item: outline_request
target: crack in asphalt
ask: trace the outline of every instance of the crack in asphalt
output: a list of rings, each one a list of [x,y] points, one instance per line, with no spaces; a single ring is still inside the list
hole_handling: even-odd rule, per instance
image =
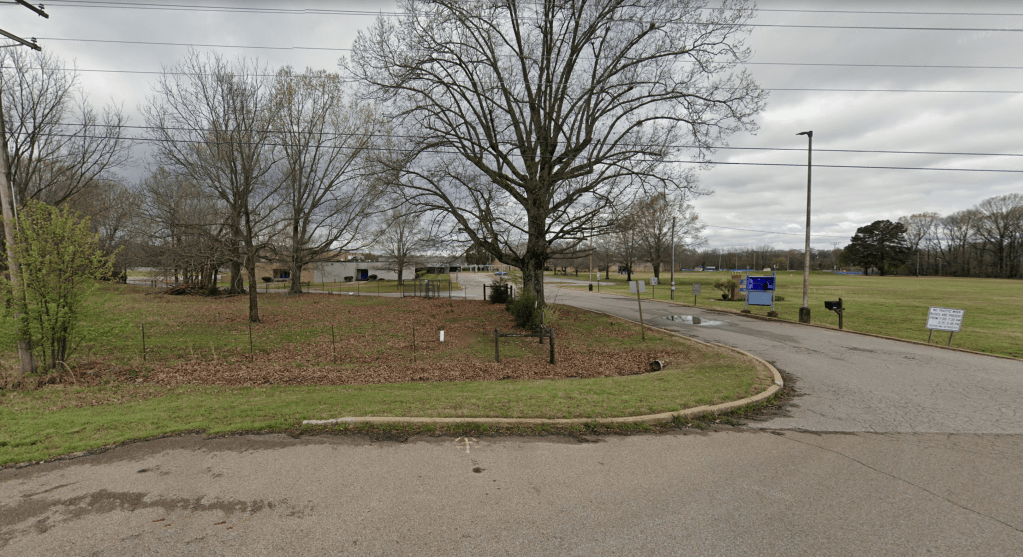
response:
[[[780,436],[792,442],[798,443],[832,453],[847,459],[873,471],[904,483],[927,493],[935,497],[962,509],[1001,524],[1017,532],[1023,533],[1023,528],[1018,527],[995,517],[966,506],[956,501],[930,490],[923,486],[914,483],[906,479],[877,468],[853,457],[836,450],[793,438],[785,435]]]

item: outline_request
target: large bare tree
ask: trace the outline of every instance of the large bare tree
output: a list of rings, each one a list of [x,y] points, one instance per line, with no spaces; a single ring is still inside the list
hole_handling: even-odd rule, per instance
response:
[[[299,75],[287,66],[277,73],[276,94],[281,104],[281,110],[275,123],[275,135],[281,153],[283,184],[279,192],[284,227],[280,236],[285,242],[275,247],[275,258],[290,267],[290,293],[301,293],[301,268],[310,263],[334,259],[340,250],[361,250],[371,238],[362,225],[377,211],[376,205],[388,185],[367,172],[367,155],[379,141],[380,121],[367,106],[347,101],[340,76],[310,69]]]
[[[255,267],[258,258],[267,246],[267,238],[275,222],[275,195],[280,185],[274,142],[275,124],[280,112],[280,101],[274,93],[274,79],[258,61],[242,59],[231,62],[220,55],[192,50],[177,65],[164,71],[153,87],[153,94],[142,109],[152,138],[156,143],[156,158],[162,164],[216,194],[227,207],[231,237],[231,292],[238,293],[244,290],[240,271],[245,268],[249,284],[249,322],[259,322]]]
[[[8,178],[13,186],[18,204],[26,204],[31,198],[53,205],[62,204],[103,179],[112,177],[110,173],[128,160],[131,143],[125,128],[127,120],[119,107],[108,106],[99,111],[91,106],[79,85],[77,72],[54,55],[18,49],[0,49],[0,90],[9,159]]]
[[[503,262],[521,268],[526,287],[543,302],[543,264],[560,251],[577,250],[602,214],[637,188],[686,190],[691,183],[672,161],[686,153],[689,144],[700,158],[732,133],[756,128],[752,118],[762,109],[765,95],[739,65],[751,55],[743,44],[746,23],[753,13],[748,1],[726,0],[714,10],[701,0],[535,0],[399,0],[400,16],[380,19],[354,42],[351,58],[341,63],[389,104],[390,115],[408,139],[403,181],[406,198],[427,208],[447,212],[469,238]]]

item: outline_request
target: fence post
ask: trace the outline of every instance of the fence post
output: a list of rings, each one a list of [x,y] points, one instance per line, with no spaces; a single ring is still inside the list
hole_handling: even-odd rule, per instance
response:
[[[143,356],[143,360],[145,363],[147,359],[146,352],[145,331],[145,327],[143,322],[142,324],[142,340]]]
[[[549,335],[550,360],[550,364],[555,364],[555,341],[554,328],[548,329]]]
[[[499,333],[498,329],[494,329],[495,351],[495,362],[498,363],[500,362],[499,353]]]

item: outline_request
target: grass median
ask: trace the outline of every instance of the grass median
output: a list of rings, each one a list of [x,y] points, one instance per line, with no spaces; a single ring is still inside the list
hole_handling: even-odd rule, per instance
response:
[[[773,382],[769,372],[756,362],[737,353],[648,330],[644,342],[634,324],[571,308],[561,308],[556,330],[557,365],[548,364],[549,346],[533,338],[501,338],[501,363],[494,361],[493,330],[516,331],[503,307],[484,302],[408,299],[362,299],[325,295],[265,298],[265,322],[254,327],[254,352],[249,353],[244,297],[209,299],[145,295],[129,288],[98,293],[102,307],[91,313],[87,327],[101,329],[75,367],[76,375],[63,383],[22,390],[0,390],[0,464],[38,460],[133,440],[191,431],[215,434],[244,431],[282,431],[294,429],[302,420],[371,416],[466,418],[575,418],[592,419],[660,413],[739,399],[761,392]],[[137,325],[146,319],[151,336],[143,362]],[[645,373],[654,358],[669,363],[661,372]],[[409,333],[414,324],[420,332],[414,347]],[[449,334],[442,344],[436,332],[441,327]],[[13,367],[13,354],[6,353],[7,365]]]

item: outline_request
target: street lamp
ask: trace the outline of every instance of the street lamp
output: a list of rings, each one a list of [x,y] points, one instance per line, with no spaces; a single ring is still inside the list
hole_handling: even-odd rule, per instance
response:
[[[805,246],[804,261],[803,294],[802,305],[799,310],[799,323],[810,323],[810,309],[808,305],[809,278],[810,260],[810,234],[811,188],[812,154],[812,143],[813,131],[804,131],[795,135],[806,135],[808,138],[808,157],[807,180],[807,194]]]

